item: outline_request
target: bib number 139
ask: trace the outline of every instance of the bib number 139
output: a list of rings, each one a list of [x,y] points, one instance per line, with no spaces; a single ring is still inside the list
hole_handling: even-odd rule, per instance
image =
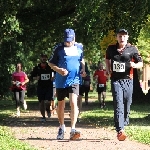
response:
[[[113,71],[118,72],[125,72],[125,63],[122,63],[115,61],[113,63]]]

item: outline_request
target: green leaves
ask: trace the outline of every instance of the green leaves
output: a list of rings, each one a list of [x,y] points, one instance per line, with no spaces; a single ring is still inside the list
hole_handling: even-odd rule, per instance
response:
[[[149,15],[146,23],[146,24],[142,26],[142,28],[140,32],[140,36],[139,34],[137,45],[142,56],[144,63],[150,63],[150,20],[149,22],[150,17]]]

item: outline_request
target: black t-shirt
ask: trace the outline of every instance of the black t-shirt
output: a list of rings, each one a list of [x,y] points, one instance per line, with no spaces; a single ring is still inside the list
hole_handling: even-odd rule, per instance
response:
[[[54,75],[54,70],[50,68],[51,67],[47,64],[46,63],[46,67],[42,67],[41,64],[38,64],[38,65],[34,67],[31,75],[33,77],[39,76],[40,78],[38,81],[38,86],[43,87],[53,87],[53,81],[51,80],[52,76],[53,73]]]
[[[142,59],[136,47],[130,44],[127,44],[125,47],[123,52],[121,53],[118,52],[117,47],[118,49],[118,44],[114,45],[112,45],[108,46],[107,50],[106,51],[106,59],[112,60],[111,61],[111,68],[112,72],[111,77],[113,79],[121,79],[128,78],[126,77],[132,78],[133,74],[133,68],[130,67],[130,63],[131,61],[136,63],[138,62],[142,62]]]

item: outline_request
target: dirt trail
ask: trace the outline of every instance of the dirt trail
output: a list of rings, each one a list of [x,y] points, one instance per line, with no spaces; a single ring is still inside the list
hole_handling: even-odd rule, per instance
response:
[[[129,141],[129,139],[128,139],[124,141],[118,141],[116,137],[116,132],[105,128],[96,128],[92,125],[86,124],[82,121],[78,123],[77,124],[77,129],[81,131],[81,137],[80,139],[76,141],[71,141],[67,139],[69,139],[70,125],[70,119],[68,114],[68,110],[66,110],[65,116],[66,132],[64,140],[56,140],[56,136],[58,131],[58,126],[59,126],[58,122],[57,117],[56,115],[52,116],[48,121],[44,123],[40,122],[40,118],[41,116],[38,109],[38,104],[34,103],[35,104],[29,103],[28,104],[28,111],[24,112],[21,113],[21,117],[19,118],[13,117],[6,120],[6,124],[9,128],[10,127],[16,138],[33,146],[39,150],[92,150],[145,150],[150,150],[150,146],[146,145],[133,141]],[[88,107],[83,105],[83,109],[87,110],[89,106],[90,109],[92,109],[90,105],[90,103]]]

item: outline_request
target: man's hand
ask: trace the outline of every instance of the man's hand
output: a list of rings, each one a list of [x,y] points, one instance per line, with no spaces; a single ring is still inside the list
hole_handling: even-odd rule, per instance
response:
[[[133,68],[136,68],[136,64],[134,62],[130,62],[130,66]]]
[[[67,70],[63,68],[59,68],[57,71],[60,75],[65,76],[69,73],[68,72]]]
[[[105,71],[104,74],[107,78],[108,80],[111,74],[111,71]]]

